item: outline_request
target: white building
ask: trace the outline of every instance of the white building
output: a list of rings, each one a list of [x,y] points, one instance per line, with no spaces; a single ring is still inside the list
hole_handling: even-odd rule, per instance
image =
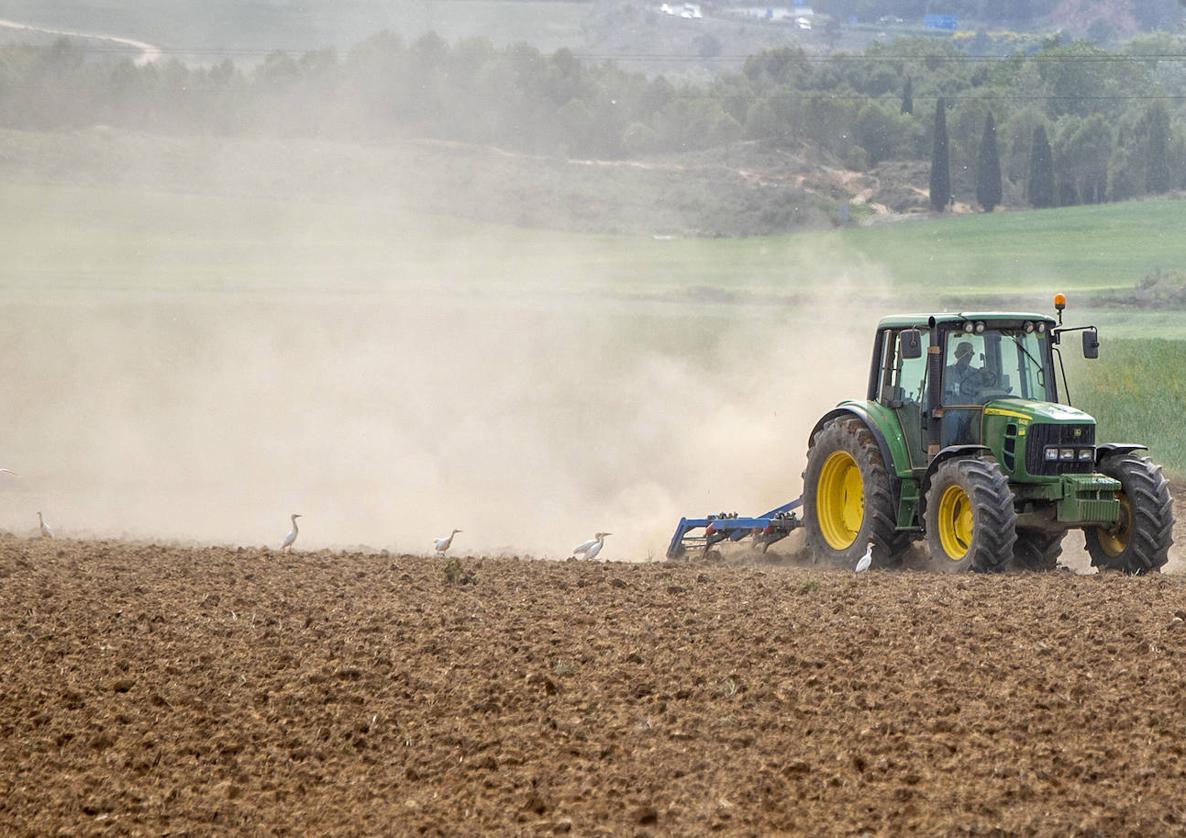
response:
[[[686,3],[673,5],[668,3],[664,3],[658,8],[661,13],[671,16],[679,17],[685,19],[701,19],[703,16],[700,5],[696,3]]]
[[[745,17],[777,22],[781,21],[794,22],[802,28],[811,29],[811,19],[814,14],[813,10],[807,6],[787,6],[762,6],[736,7],[729,11],[734,14],[739,14]],[[806,22],[807,26],[803,27],[802,22]]]

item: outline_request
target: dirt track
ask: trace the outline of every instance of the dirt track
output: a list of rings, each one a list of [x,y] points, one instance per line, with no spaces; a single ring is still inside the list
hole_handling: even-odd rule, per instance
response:
[[[137,40],[111,34],[91,33],[53,28],[47,28],[0,18],[0,28],[51,36],[107,42],[110,46],[130,49],[140,52],[134,63],[138,66],[159,62],[162,52],[159,47]]]
[[[466,560],[477,584],[453,588],[437,559],[149,547],[6,540],[0,546],[0,823],[24,831],[501,832],[882,831],[1166,832],[1186,830],[1186,621],[1186,578],[1052,575],[991,578],[703,566],[619,565]]]

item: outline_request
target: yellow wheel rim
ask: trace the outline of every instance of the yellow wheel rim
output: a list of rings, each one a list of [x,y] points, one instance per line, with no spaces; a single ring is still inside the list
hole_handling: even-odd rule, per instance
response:
[[[974,523],[971,501],[963,488],[958,485],[953,485],[948,487],[941,497],[938,514],[938,525],[940,540],[947,558],[953,561],[962,561],[967,555],[973,539]]]
[[[832,549],[845,550],[855,542],[862,527],[864,516],[864,502],[863,481],[859,467],[852,455],[844,451],[836,451],[827,458],[821,471],[817,489],[817,515],[823,537]]]
[[[1098,533],[1100,545],[1108,556],[1114,558],[1119,557],[1127,548],[1132,527],[1132,511],[1130,502],[1125,493],[1121,492],[1117,494],[1121,509],[1120,521],[1113,529],[1100,528]]]

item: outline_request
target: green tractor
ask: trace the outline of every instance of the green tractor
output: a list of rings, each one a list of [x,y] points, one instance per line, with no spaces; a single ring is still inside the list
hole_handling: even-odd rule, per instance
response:
[[[990,312],[887,317],[877,327],[866,399],[843,402],[819,421],[810,435],[803,499],[803,525],[816,556],[850,568],[873,543],[873,566],[894,567],[913,541],[925,538],[936,570],[996,572],[1010,567],[1049,571],[1056,566],[1067,529],[1082,529],[1093,566],[1136,575],[1157,571],[1167,562],[1174,526],[1172,500],[1162,470],[1143,455],[1144,445],[1097,442],[1095,419],[1070,405],[1060,350],[1068,333],[1081,332],[1084,357],[1099,357],[1098,331],[1093,327],[1063,327],[1064,296],[1054,298],[1059,319],[1039,314]]]

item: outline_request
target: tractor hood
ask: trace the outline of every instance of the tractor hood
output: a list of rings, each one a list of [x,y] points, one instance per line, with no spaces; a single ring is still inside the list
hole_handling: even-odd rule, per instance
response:
[[[1064,404],[1018,399],[1002,399],[988,402],[985,406],[985,416],[1007,416],[1034,423],[1051,424],[1095,424],[1095,419],[1090,415],[1076,408]]]

